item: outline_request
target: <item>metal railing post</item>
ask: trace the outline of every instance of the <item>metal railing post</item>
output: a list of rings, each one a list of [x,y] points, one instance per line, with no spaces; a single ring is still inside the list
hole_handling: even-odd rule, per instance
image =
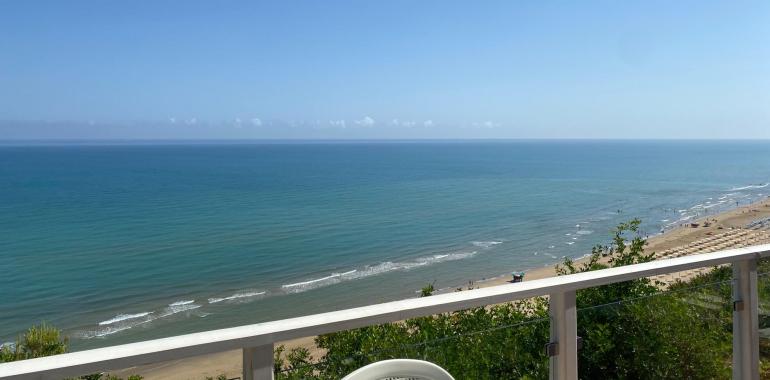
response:
[[[759,379],[759,345],[758,322],[758,304],[757,259],[737,261],[732,264],[733,272],[733,348],[732,375],[733,379]]]
[[[549,378],[552,380],[578,380],[577,340],[576,292],[573,290],[559,293],[551,294],[549,300],[550,330],[550,343],[547,350],[550,357],[550,367]]]
[[[243,348],[243,361],[242,380],[273,380],[274,362],[274,353],[272,344],[262,346]]]

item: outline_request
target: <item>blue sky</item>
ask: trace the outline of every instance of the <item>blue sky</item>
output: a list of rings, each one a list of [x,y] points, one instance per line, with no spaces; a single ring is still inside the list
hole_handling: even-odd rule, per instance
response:
[[[217,2],[171,1],[118,2],[114,1],[0,1],[0,139],[230,138],[770,138],[770,1],[576,1],[555,2],[527,1],[388,1],[239,1]]]

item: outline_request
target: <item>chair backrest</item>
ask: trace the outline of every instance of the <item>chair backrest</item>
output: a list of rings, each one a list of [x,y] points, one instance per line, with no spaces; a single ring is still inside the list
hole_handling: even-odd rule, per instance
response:
[[[395,359],[376,362],[360,368],[343,378],[343,380],[380,380],[384,379],[445,380],[455,380],[446,370],[431,362],[409,359]]]

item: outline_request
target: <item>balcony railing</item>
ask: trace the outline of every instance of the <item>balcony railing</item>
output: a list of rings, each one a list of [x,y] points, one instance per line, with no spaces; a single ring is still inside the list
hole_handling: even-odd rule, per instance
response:
[[[239,349],[243,351],[243,376],[245,380],[273,378],[274,343],[282,341],[414,318],[542,296],[549,296],[550,334],[550,379],[578,379],[578,359],[576,290],[653,276],[727,264],[732,265],[733,339],[732,371],[734,379],[759,379],[759,354],[757,262],[761,258],[770,256],[770,244],[655,261],[639,264],[491,287],[392,302],[294,318],[184,335],[2,364],[0,364],[0,379],[57,379],[91,373],[108,371]]]

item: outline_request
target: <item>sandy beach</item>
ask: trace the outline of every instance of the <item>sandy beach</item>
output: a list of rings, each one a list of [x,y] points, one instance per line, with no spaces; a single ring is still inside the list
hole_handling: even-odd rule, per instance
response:
[[[696,220],[689,224],[649,238],[645,250],[649,253],[654,252],[658,259],[665,259],[699,253],[770,243],[770,198],[722,213],[711,215]],[[127,369],[112,373],[122,376],[133,374],[141,374],[146,380],[163,379],[183,380],[192,379],[203,379],[208,376],[215,377],[224,373],[231,379],[241,377],[241,351],[232,351]],[[315,360],[323,354],[314,346],[314,336],[280,343],[288,347],[306,347],[311,351]],[[678,279],[685,280],[709,270],[709,268],[694,270],[655,277],[666,285]],[[525,281],[556,276],[555,267],[545,267],[525,271]],[[490,280],[474,283],[475,287],[487,287],[509,283],[511,274],[504,274]]]

